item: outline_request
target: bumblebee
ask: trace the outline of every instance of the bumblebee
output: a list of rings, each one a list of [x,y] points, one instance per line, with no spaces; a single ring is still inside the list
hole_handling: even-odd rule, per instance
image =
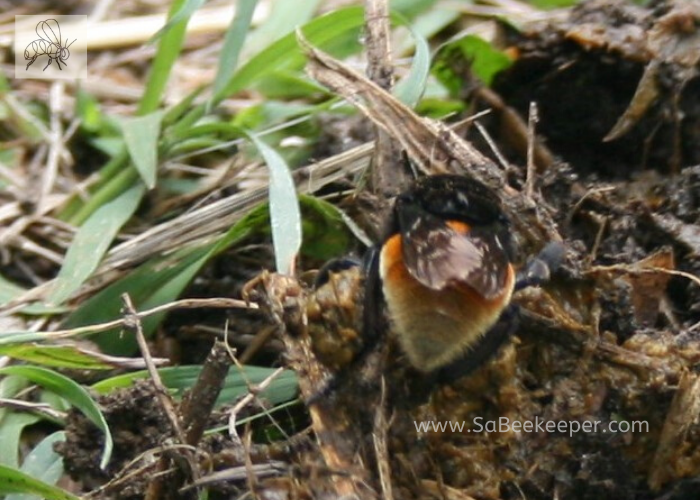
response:
[[[389,329],[411,365],[420,373],[429,374],[425,381],[428,387],[434,382],[450,382],[471,372],[490,358],[517,328],[517,308],[510,302],[515,290],[546,281],[563,259],[564,249],[561,243],[551,243],[518,274],[514,269],[515,247],[509,223],[497,195],[483,184],[466,177],[454,175],[437,175],[421,178],[396,198],[389,218],[385,237],[366,253],[362,278],[358,277],[359,262],[348,258],[331,261],[319,273],[316,283],[315,301],[310,301],[309,318],[314,350],[322,363],[337,372],[355,367]],[[349,307],[353,300],[354,296],[361,307]]]
[[[364,322],[371,327],[371,315],[377,314],[383,298],[391,328],[411,365],[422,373],[439,373],[442,378],[452,379],[467,374],[490,357],[515,330],[517,316],[510,303],[513,292],[517,289],[544,281],[563,259],[563,246],[558,243],[551,244],[517,276],[513,264],[515,250],[509,222],[495,193],[479,182],[466,177],[454,175],[436,175],[422,178],[395,200],[386,238],[372,253],[369,259]]]

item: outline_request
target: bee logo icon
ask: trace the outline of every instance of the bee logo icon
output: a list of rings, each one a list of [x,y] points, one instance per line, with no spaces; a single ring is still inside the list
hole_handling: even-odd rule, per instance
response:
[[[67,65],[66,61],[70,56],[69,48],[77,39],[65,46],[62,41],[60,26],[56,19],[48,19],[38,23],[35,30],[39,38],[29,43],[24,51],[24,56],[25,60],[29,61],[26,67],[27,71],[37,58],[43,55],[48,56],[48,62],[43,71],[45,71],[54,60],[58,66],[59,70],[62,70],[61,63]],[[66,43],[69,41],[66,37]]]

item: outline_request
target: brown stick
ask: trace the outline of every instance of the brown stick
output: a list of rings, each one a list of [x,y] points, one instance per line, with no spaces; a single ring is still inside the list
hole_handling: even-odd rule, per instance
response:
[[[688,460],[690,452],[684,453],[680,451],[689,446],[687,438],[693,427],[697,428],[697,422],[700,415],[700,377],[691,373],[684,373],[679,383],[678,388],[666,417],[648,479],[648,484],[652,490],[657,491],[666,483],[683,476],[683,462]]]
[[[388,1],[384,0],[365,0],[365,25],[366,49],[368,61],[367,77],[383,89],[389,91],[393,84],[393,71],[390,41],[390,31]]]
[[[207,422],[216,401],[224,385],[231,363],[228,355],[228,351],[224,343],[216,341],[203,365],[202,370],[195,384],[183,400],[181,406],[181,413],[183,417],[183,425],[185,432],[185,442],[195,447],[201,438],[206,427]]]
[[[530,103],[529,111],[528,126],[527,164],[527,171],[525,187],[525,196],[532,199],[535,189],[536,174],[535,155],[536,133],[536,124],[539,122],[537,105],[534,101]]]
[[[173,401],[167,389],[162,382],[147,345],[140,320],[136,312],[129,295],[125,293],[122,296],[126,313],[125,323],[125,327],[133,330],[142,355],[145,361],[148,372],[156,390],[157,396],[166,415],[178,439],[181,443],[185,442],[183,429]]]
[[[382,495],[383,500],[394,500],[395,496],[394,497],[391,479],[391,467],[389,457],[390,457],[388,443],[388,432],[390,424],[387,419],[386,414],[386,382],[382,377],[381,386],[381,395],[380,402],[375,411],[374,427],[373,432],[373,440]]]
[[[313,400],[326,385],[328,376],[327,369],[319,363],[312,350],[310,336],[302,329],[309,323],[306,314],[306,294],[304,288],[294,278],[275,274],[265,274],[245,287],[255,289],[253,293],[261,299],[260,306],[268,311],[279,327],[285,344],[290,368],[299,374],[299,388],[303,400]],[[332,473],[330,486],[338,497],[377,498],[367,484],[367,478],[363,476],[364,468],[358,463],[360,446],[364,439],[357,425],[352,420],[345,406],[327,398],[319,398],[317,402],[309,405],[312,427],[318,441],[320,451],[325,463]]]
[[[179,443],[184,443],[184,435],[178,414],[175,409],[175,405],[166,389],[154,364],[144,335],[140,319],[128,294],[124,293],[122,297],[126,314],[124,326],[134,332],[139,347],[154,385],[157,397],[170,423],[174,433]],[[164,481],[164,473],[170,468],[170,459],[163,455],[158,461],[155,472],[151,477],[144,498],[148,500],[156,500],[162,497],[166,492],[167,488]]]
[[[388,4],[387,0],[365,0],[365,27],[367,59],[368,57],[367,78],[383,89],[390,92],[393,84],[393,70],[390,40],[390,21]],[[410,180],[400,155],[400,151],[390,135],[375,124],[377,146],[374,156],[370,179],[370,187],[371,191],[385,198],[393,197],[405,189]]]

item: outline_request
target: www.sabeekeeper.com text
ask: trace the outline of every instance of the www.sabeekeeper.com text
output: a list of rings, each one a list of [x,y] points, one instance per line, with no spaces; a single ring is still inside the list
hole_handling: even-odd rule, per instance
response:
[[[482,417],[475,417],[469,426],[467,421],[414,421],[415,428],[417,433],[443,433],[447,432],[458,433],[468,433],[495,432],[504,433],[513,432],[556,433],[573,435],[580,432],[589,433],[628,433],[649,432],[648,421],[609,421],[605,422],[593,420],[580,421],[574,420],[569,421],[565,420],[558,421],[541,419],[537,417],[533,420],[522,421],[512,420],[507,417],[501,417],[497,420],[486,420]]]

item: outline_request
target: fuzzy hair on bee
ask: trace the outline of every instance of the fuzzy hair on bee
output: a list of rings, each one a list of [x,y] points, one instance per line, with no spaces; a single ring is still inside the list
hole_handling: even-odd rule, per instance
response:
[[[420,371],[428,373],[447,367],[484,342],[490,344],[492,339],[484,340],[510,302],[515,285],[515,272],[511,263],[513,250],[508,221],[502,211],[498,197],[482,184],[465,177],[450,175],[440,175],[422,178],[395,201],[389,233],[379,252],[379,279],[392,330],[411,365]]]

